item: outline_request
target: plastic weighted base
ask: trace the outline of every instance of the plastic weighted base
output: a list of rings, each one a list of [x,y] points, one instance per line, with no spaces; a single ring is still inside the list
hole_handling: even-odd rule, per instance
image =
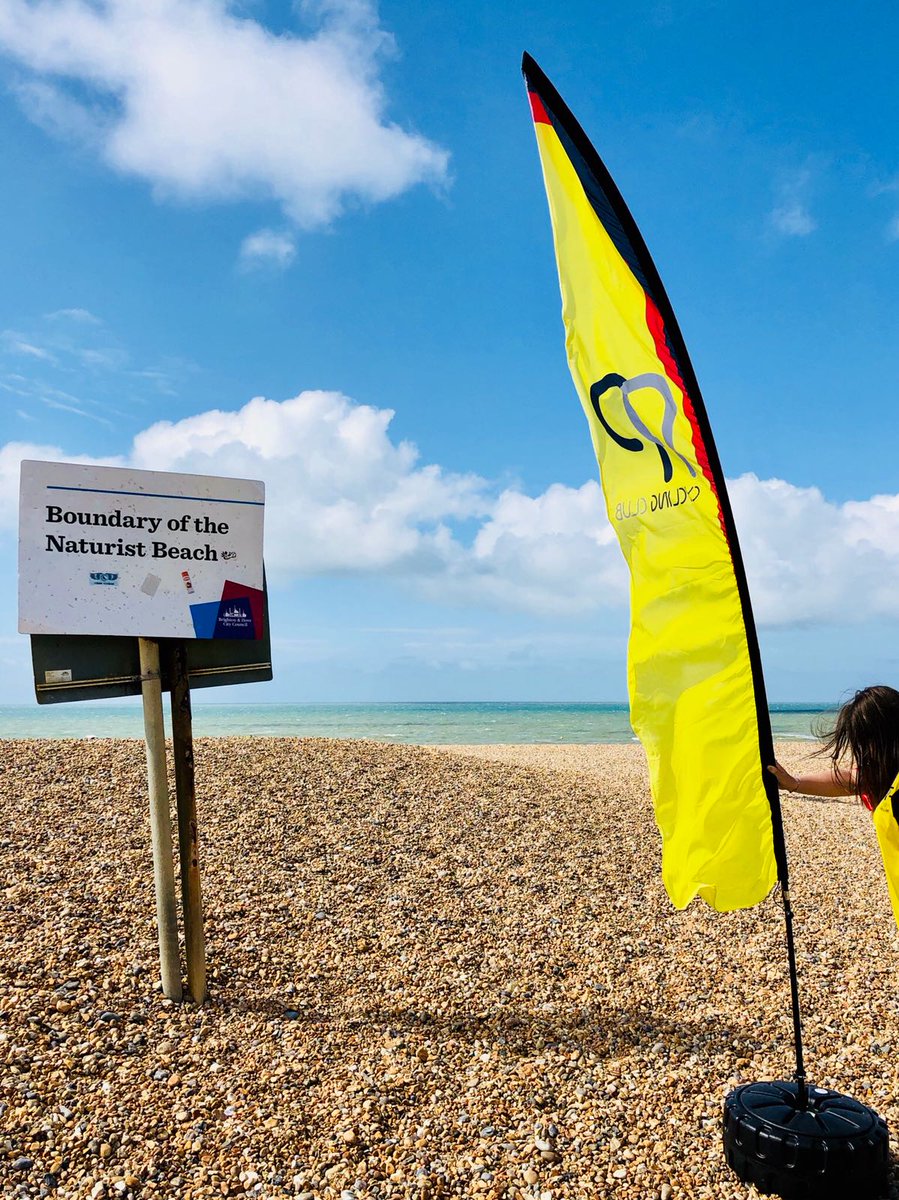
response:
[[[886,1193],[889,1167],[888,1131],[885,1122],[870,1107],[838,1093],[810,1085],[806,1107],[800,1106],[796,1081],[748,1083],[729,1093],[724,1102],[723,1133],[726,1161],[743,1182],[754,1184],[760,1192],[794,1200],[877,1200]]]

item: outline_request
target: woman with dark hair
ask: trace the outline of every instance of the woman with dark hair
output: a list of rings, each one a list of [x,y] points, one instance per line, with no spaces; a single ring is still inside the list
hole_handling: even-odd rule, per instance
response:
[[[768,768],[776,777],[780,788],[810,795],[825,796],[858,795],[868,810],[872,812],[887,794],[899,775],[899,691],[884,685],[876,685],[860,690],[842,706],[820,752],[831,759],[830,770],[795,777],[778,763]]]

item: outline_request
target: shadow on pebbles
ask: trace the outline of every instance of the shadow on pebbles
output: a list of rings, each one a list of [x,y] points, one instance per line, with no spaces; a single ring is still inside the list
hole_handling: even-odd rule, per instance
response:
[[[139,741],[4,742],[0,770],[0,1193],[4,1197],[295,1197],[352,1200],[365,1197],[612,1198],[748,1197],[722,1160],[720,1118],[723,1095],[740,1081],[791,1075],[792,1037],[781,909],[775,895],[753,910],[718,916],[699,902],[678,913],[664,894],[642,753],[634,746],[457,748],[449,751],[340,740],[201,739],[196,754],[210,999],[203,1007],[168,1002],[160,995],[143,749]],[[856,804],[787,797],[785,807],[811,1078],[870,1103],[899,1131],[899,946],[869,818]],[[794,745],[780,752],[795,767],[802,751]]]

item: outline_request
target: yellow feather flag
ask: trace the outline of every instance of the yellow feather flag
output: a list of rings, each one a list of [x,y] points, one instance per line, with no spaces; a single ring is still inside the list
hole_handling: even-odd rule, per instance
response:
[[[899,806],[894,803],[899,797],[899,774],[885,797],[878,805],[873,812],[873,820],[882,857],[887,881],[889,894],[895,919],[899,927],[899,826],[896,810]]]
[[[526,54],[523,62],[552,221],[570,369],[592,432],[608,514],[631,573],[631,622],[628,663],[631,722],[647,754],[656,821],[663,837],[663,880],[673,904],[684,908],[697,894],[720,912],[761,902],[778,878],[787,886],[787,868],[776,780],[764,768],[775,761],[761,663],[743,566],[724,480],[696,379],[668,298],[642,237],[605,166],[560,96],[534,61]]]

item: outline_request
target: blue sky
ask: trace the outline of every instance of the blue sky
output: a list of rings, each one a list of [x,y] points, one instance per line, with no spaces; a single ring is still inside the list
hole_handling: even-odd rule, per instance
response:
[[[25,703],[31,695],[28,641],[15,632],[15,500],[20,457],[74,457],[265,478],[276,682],[216,695],[216,700],[619,699],[625,695],[626,577],[602,511],[589,436],[566,367],[549,222],[519,63],[526,48],[549,74],[606,160],[645,235],[680,320],[706,400],[737,514],[773,700],[836,700],[850,687],[898,678],[899,531],[895,399],[899,367],[899,100],[894,65],[899,19],[894,6],[653,2],[611,6],[381,4],[336,0],[313,6],[159,0],[148,3],[0,0],[0,130],[5,160],[0,288],[0,476],[5,508],[0,550],[10,584],[0,605],[0,700]]]

